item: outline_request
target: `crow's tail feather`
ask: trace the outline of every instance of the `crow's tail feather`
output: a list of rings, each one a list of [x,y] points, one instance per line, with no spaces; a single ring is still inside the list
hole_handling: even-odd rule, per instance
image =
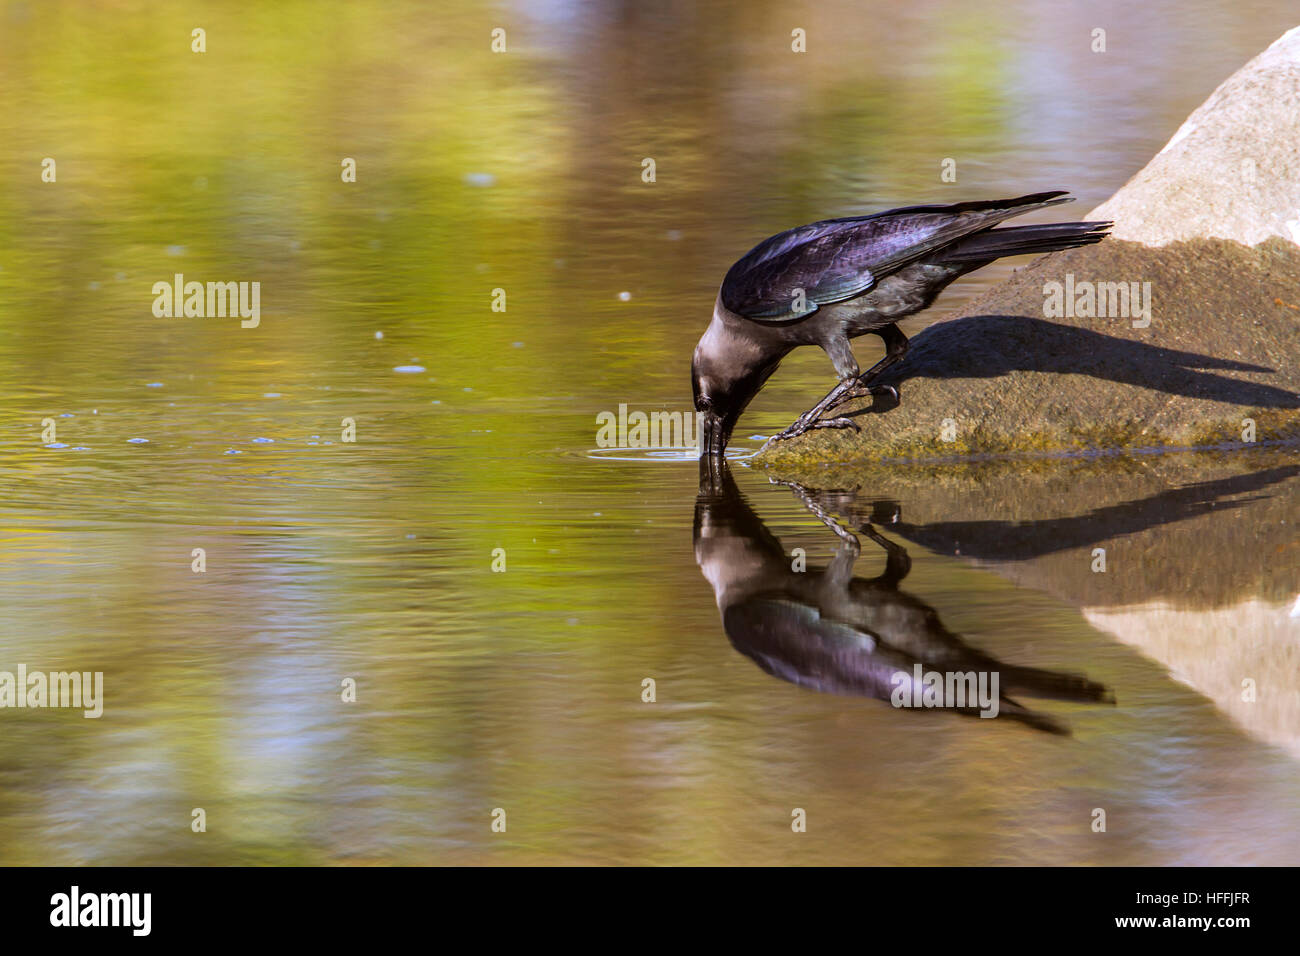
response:
[[[1113,223],[1108,221],[1093,221],[1029,225],[989,229],[963,238],[942,251],[942,260],[950,262],[985,262],[1007,256],[1053,252],[1098,242],[1106,236]]]

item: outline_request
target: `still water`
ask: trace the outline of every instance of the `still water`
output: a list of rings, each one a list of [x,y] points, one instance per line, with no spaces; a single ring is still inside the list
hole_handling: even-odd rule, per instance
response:
[[[1292,450],[1054,462],[893,466],[829,471],[824,488],[790,488],[740,460],[718,474],[689,462],[592,456],[600,411],[687,408],[689,357],[726,267],[762,236],[800,222],[914,202],[1073,189],[1082,215],[1138,170],[1217,83],[1289,27],[1288,2],[1152,2],[1137,10],[1026,3],[632,4],[458,4],[4,5],[0,34],[0,669],[103,671],[104,716],[57,709],[0,711],[0,863],[207,863],[1295,863],[1300,860],[1300,732],[1298,474]],[[886,647],[904,658],[999,662],[1035,721],[900,711],[872,697],[870,673]],[[242,329],[237,318],[154,318],[152,286],[180,273],[195,281],[261,282],[261,324]],[[830,364],[813,353],[788,360],[742,423],[742,452],[825,392]],[[970,275],[907,331],[949,314],[1014,263]],[[841,618],[876,635],[869,644],[826,629]],[[788,52],[792,27],[807,29],[809,53]],[[509,53],[489,52],[494,26],[507,28]],[[957,158],[958,184],[938,182],[946,157]],[[1095,26],[1108,28],[1108,52],[1088,49]],[[207,53],[190,52],[193,27],[207,29]],[[40,181],[42,158],[57,160],[57,182]],[[807,811],[807,833],[791,833],[792,809]],[[357,182],[340,181],[342,159],[356,159]]]

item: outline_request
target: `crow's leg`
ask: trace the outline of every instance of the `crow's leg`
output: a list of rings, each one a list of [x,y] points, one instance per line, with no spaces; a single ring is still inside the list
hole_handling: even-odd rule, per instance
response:
[[[838,401],[841,395],[856,385],[856,378],[850,377],[842,380],[819,402],[811,409],[802,415],[790,426],[782,432],[770,437],[764,445],[764,449],[773,442],[790,438],[812,429],[822,413],[830,407],[832,403]]]
[[[858,529],[886,551],[887,560],[885,572],[873,580],[890,587],[896,587],[901,580],[907,576],[911,569],[911,560],[905,548],[883,536],[868,522]]]
[[[867,383],[885,369],[901,361],[908,351],[909,341],[896,324],[890,324],[872,331],[881,338],[886,350],[885,356],[870,369],[860,375],[859,381]]]
[[[892,393],[894,398],[898,399],[898,391],[891,386],[872,387],[868,384],[883,371],[902,360],[908,349],[908,340],[895,323],[872,331],[883,340],[887,353],[872,367],[858,376],[850,388],[845,389],[828,404],[823,411],[833,410],[853,399],[871,395]]]
[[[769,438],[763,447],[765,448],[773,442],[787,439],[814,429],[825,428],[849,428],[860,430],[859,426],[849,418],[820,419],[822,414],[852,398],[873,394],[890,394],[897,398],[897,391],[891,386],[863,386],[856,377],[843,380],[811,409],[802,415],[790,426],[780,433]]]
[[[869,380],[885,368],[900,360],[906,352],[908,344],[906,336],[892,323],[874,331],[886,344],[886,356],[865,373],[860,372],[847,337],[839,333],[823,345],[840,376],[840,381],[822,400],[802,415],[788,428],[767,440],[764,449],[773,442],[787,439],[817,428],[860,428],[850,419],[840,417],[822,420],[820,416],[852,399],[877,394],[890,395],[897,401],[898,391],[891,386],[877,386],[869,384]]]

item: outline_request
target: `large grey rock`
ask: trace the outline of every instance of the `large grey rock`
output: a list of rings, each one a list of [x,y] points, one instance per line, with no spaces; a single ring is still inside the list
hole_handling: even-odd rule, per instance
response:
[[[1180,127],[1163,150],[1110,199],[1091,213],[1089,218],[1115,220],[1114,237],[1155,245],[1195,238],[1226,238],[1254,247],[1274,235],[1300,244],[1300,30],[1297,26],[1226,80]]]

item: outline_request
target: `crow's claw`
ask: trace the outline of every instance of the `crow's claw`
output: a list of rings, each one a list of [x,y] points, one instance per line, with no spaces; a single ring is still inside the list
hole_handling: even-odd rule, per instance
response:
[[[855,431],[861,432],[860,426],[851,419],[841,417],[826,419],[809,419],[803,416],[785,430],[768,438],[760,450],[765,449],[773,443],[789,439],[813,430],[824,428],[851,428]]]
[[[861,431],[860,427],[854,420],[844,417],[835,417],[837,418],[823,419],[814,422],[811,426],[812,429],[826,428],[850,428],[857,432]]]
[[[811,423],[806,423],[802,419],[797,421],[781,432],[771,436],[767,439],[763,447],[765,448],[772,443],[789,439],[804,433],[815,426]]]

